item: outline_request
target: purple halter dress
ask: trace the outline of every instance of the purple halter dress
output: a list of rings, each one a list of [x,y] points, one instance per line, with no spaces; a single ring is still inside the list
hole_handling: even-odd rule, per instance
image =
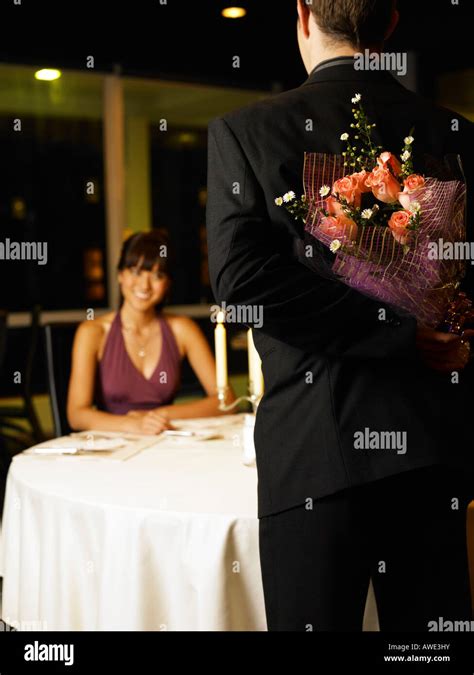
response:
[[[110,329],[99,365],[96,397],[99,408],[113,414],[125,414],[131,410],[146,410],[169,404],[173,401],[180,384],[181,374],[181,357],[177,343],[170,327],[164,317],[158,315],[162,337],[162,347],[159,360],[151,376],[148,380],[135,366],[127,353],[122,333],[121,312],[117,312]]]

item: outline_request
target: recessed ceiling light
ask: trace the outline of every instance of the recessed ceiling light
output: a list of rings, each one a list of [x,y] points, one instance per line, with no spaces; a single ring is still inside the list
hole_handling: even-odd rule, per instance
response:
[[[35,78],[39,80],[48,81],[56,80],[61,77],[61,71],[56,69],[51,69],[45,68],[39,70],[35,72]]]
[[[222,17],[234,19],[241,18],[245,16],[247,12],[245,8],[234,6],[230,6],[232,7],[227,7],[222,10]]]

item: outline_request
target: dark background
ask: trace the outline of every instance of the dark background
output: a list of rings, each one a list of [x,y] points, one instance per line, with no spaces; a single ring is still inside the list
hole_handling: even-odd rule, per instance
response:
[[[12,0],[2,0],[0,8],[0,61],[22,63],[48,62],[52,66],[84,68],[86,55],[94,55],[96,70],[111,71],[117,63],[125,73],[256,88],[290,88],[298,85],[307,77],[299,56],[296,40],[296,0],[243,0],[239,3],[219,0],[169,0],[163,5],[157,0],[133,0],[129,2],[78,0],[21,0],[22,5],[14,6]],[[399,27],[387,44],[386,51],[415,51],[419,58],[419,92],[431,97],[435,95],[437,74],[468,67],[474,64],[472,45],[472,0],[459,0],[458,6],[451,0],[399,0],[398,5],[401,17]],[[248,12],[245,18],[237,20],[224,19],[220,15],[221,8],[233,4],[244,6]],[[231,65],[233,54],[241,57],[241,69],[234,69]]]
[[[94,55],[96,71],[165,79],[273,91],[297,87],[308,77],[299,56],[296,38],[296,0],[243,0],[235,3],[210,0],[137,0],[126,2],[98,0],[22,0],[19,6],[12,0],[0,0],[0,62],[86,70],[86,57]],[[77,185],[92,172],[103,183],[102,125],[90,124],[70,130],[71,121],[37,128],[34,120],[27,121],[21,143],[6,140],[10,121],[0,120],[3,162],[0,171],[4,199],[0,199],[1,238],[44,239],[36,233],[47,229],[51,236],[48,271],[34,264],[2,263],[3,289],[8,288],[0,304],[11,311],[27,310],[37,301],[51,309],[84,308],[83,249],[89,245],[105,249],[103,202],[83,205],[83,195],[77,193]],[[180,272],[173,285],[172,304],[212,301],[201,284],[198,250],[203,233],[204,209],[196,194],[206,183],[206,138],[196,147],[173,152],[161,146],[157,133],[152,136],[152,180],[161,190],[151,198],[160,200],[155,225],[170,229]],[[473,67],[471,1],[459,0],[459,6],[448,0],[399,0],[400,24],[384,50],[416,53],[417,92],[436,100],[440,74]],[[28,351],[28,332],[20,330],[8,334],[8,361],[17,364]],[[33,206],[22,224],[8,219],[9,199],[18,192]],[[249,11],[245,18],[231,21],[220,16],[222,7],[239,3]],[[44,376],[41,357],[35,365],[35,390],[44,390]],[[241,69],[232,69],[232,57],[238,55],[241,60]],[[87,302],[87,306],[107,306],[105,299]],[[74,140],[80,132],[81,148]]]

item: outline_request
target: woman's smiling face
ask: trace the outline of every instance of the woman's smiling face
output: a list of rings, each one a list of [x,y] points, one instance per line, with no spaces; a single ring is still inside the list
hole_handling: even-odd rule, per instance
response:
[[[141,267],[143,260],[141,258],[136,266],[124,269],[119,272],[118,278],[124,300],[138,311],[146,311],[163,301],[169,287],[169,279],[168,275],[160,270],[158,263],[150,270],[146,270]]]

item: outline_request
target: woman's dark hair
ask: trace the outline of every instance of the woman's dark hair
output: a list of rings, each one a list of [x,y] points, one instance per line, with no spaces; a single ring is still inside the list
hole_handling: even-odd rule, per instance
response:
[[[124,242],[117,267],[118,271],[126,269],[137,268],[150,271],[158,264],[158,269],[172,279],[172,267],[171,252],[168,235],[163,229],[155,229],[148,232],[140,232],[132,235]],[[160,312],[168,300],[167,296],[156,308],[156,312]],[[123,297],[120,293],[120,307],[123,303]]]
[[[160,271],[167,274],[171,279],[171,267],[169,239],[167,233],[163,230],[156,229],[148,232],[141,232],[131,235],[123,244],[120,257],[117,268],[119,271],[137,267],[150,272],[157,264]]]

